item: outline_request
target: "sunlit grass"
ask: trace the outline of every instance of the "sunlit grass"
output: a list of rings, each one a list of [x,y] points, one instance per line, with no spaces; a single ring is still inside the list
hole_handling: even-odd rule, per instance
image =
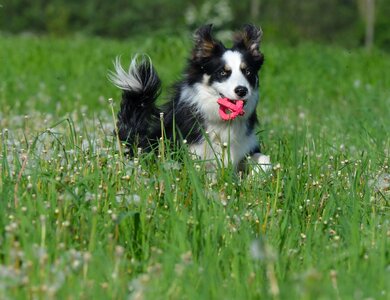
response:
[[[135,52],[146,52],[152,57],[167,89],[180,75],[191,44],[186,37],[157,37],[123,42],[82,38],[61,40],[29,38],[1,37],[0,100],[1,154],[0,197],[0,299],[254,299],[270,298],[295,299],[387,299],[389,294],[389,189],[388,180],[390,93],[388,86],[390,62],[388,55],[378,52],[369,55],[361,51],[351,51],[315,45],[304,45],[294,48],[264,44],[266,62],[261,78],[262,98],[258,110],[261,122],[259,130],[264,152],[270,155],[275,165],[271,173],[248,176],[236,174],[229,168],[218,170],[216,180],[207,174],[204,162],[190,159],[185,148],[170,151],[159,157],[142,152],[134,158],[123,158],[113,134],[114,125],[109,98],[113,98],[114,110],[118,109],[121,94],[109,84],[106,76],[116,55],[122,54],[125,62]]]

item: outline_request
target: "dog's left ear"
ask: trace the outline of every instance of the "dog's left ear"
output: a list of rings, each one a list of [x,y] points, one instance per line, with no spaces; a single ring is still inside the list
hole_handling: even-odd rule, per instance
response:
[[[248,24],[244,26],[242,30],[236,33],[233,40],[234,44],[234,47],[241,49],[243,49],[249,51],[255,59],[262,59],[262,55],[259,49],[260,48],[260,44],[263,32],[262,32],[261,28],[257,28],[256,26]]]

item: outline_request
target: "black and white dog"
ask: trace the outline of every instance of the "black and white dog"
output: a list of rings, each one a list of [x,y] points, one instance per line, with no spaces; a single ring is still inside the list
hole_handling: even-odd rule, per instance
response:
[[[264,61],[263,55],[259,49],[262,31],[253,25],[247,25],[233,37],[233,48],[227,48],[212,36],[212,25],[206,25],[196,30],[194,47],[182,80],[175,85],[174,94],[171,100],[160,108],[155,103],[161,88],[161,82],[149,58],[133,59],[127,73],[122,67],[118,58],[115,63],[115,71],[109,75],[110,80],[123,91],[117,126],[120,140],[131,146],[147,149],[159,142],[162,131],[161,121],[164,128],[164,137],[171,139],[180,137],[181,141],[186,140],[190,151],[205,160],[220,159],[226,166],[229,162],[237,169],[242,167],[243,163],[250,160],[266,171],[270,166],[269,156],[261,154],[259,142],[254,130],[257,124],[256,108],[259,96],[259,80],[258,73]]]

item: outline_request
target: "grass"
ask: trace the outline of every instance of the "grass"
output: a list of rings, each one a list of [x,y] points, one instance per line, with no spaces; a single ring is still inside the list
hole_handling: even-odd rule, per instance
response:
[[[266,63],[261,74],[262,97],[258,110],[261,121],[259,132],[265,153],[270,155],[274,165],[273,173],[246,177],[236,176],[230,168],[218,170],[218,182],[212,182],[205,172],[204,162],[191,160],[183,148],[157,158],[143,153],[131,160],[121,158],[112,133],[114,123],[108,98],[113,97],[113,109],[118,110],[120,93],[108,83],[106,75],[116,55],[122,54],[126,64],[133,52],[146,52],[152,57],[167,89],[179,76],[190,48],[187,37],[163,37],[139,38],[122,42],[89,38],[62,39],[0,36],[0,119],[1,129],[0,158],[0,299],[319,299],[387,299],[390,293],[389,224],[389,187],[386,179],[389,173],[390,55],[375,51],[369,54],[359,50],[350,51],[321,45],[304,44],[294,48],[264,43]]]

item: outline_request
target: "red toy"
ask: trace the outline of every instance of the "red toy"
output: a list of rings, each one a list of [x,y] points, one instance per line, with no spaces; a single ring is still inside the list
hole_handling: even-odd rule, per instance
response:
[[[234,103],[230,100],[227,98],[219,98],[217,102],[219,105],[219,114],[222,119],[226,121],[235,119],[237,116],[241,116],[245,114],[245,112],[243,108],[244,104],[244,100],[238,100]]]

